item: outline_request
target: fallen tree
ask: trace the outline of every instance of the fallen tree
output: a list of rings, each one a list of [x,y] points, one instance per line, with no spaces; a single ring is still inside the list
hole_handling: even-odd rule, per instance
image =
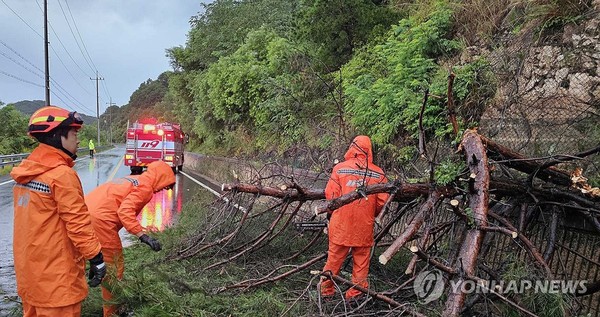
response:
[[[307,232],[301,231],[294,239],[289,236],[295,222],[325,223],[325,213],[368,195],[383,192],[392,194],[385,205],[382,218],[377,219],[376,250],[384,248],[378,257],[381,264],[386,265],[401,251],[410,249],[410,258],[400,275],[412,276],[430,267],[439,268],[454,285],[460,285],[466,281],[475,281],[488,284],[501,278],[507,264],[501,261],[494,262],[495,268],[491,271],[486,264],[490,254],[506,252],[494,246],[504,237],[519,250],[515,255],[536,268],[535,275],[543,279],[553,279],[554,273],[550,262],[556,250],[559,218],[576,217],[587,219],[596,233],[600,233],[600,199],[590,191],[582,191],[583,186],[572,185],[571,175],[548,164],[527,158],[480,135],[473,129],[464,133],[459,150],[464,154],[467,170],[451,184],[439,186],[433,182],[419,183],[402,182],[397,179],[388,183],[366,186],[363,193],[353,192],[325,202],[323,188],[304,187],[295,181],[274,186],[263,184],[264,176],[259,183],[237,183],[223,184],[222,188],[229,198],[212,217],[219,220],[222,226],[212,226],[215,240],[207,241],[206,235],[181,248],[172,258],[179,259],[201,255],[218,259],[202,270],[209,270],[241,260],[247,261],[283,236],[283,243],[307,241],[285,257],[287,261],[301,257],[316,245],[322,235],[320,231],[316,231],[307,239],[302,239]],[[253,288],[276,282],[322,267],[326,254],[318,253],[303,262],[294,264],[284,263],[265,272],[258,268],[252,278],[219,287],[216,292]],[[486,298],[476,296],[466,305],[468,295],[459,288],[450,288],[442,309],[443,316],[458,316]],[[404,305],[408,303],[392,297],[400,292],[391,278],[386,283],[391,289],[378,291],[364,290],[365,294],[387,305]],[[550,229],[544,238],[545,244],[536,243],[530,238],[536,234],[531,229],[544,213],[551,215],[549,222]],[[491,290],[497,299],[523,314],[531,316],[537,315],[509,294]],[[506,172],[494,174],[492,167],[499,165],[516,172],[506,178]],[[594,287],[577,295],[592,296],[599,288]],[[591,150],[576,154],[578,158],[599,152]],[[411,308],[404,313],[416,315],[421,313]],[[244,205],[239,198],[251,195]],[[262,205],[262,211],[255,213],[256,205]],[[440,251],[440,244],[448,245],[447,249]],[[342,284],[348,284],[335,277],[329,276]],[[242,229],[252,227],[251,234]]]

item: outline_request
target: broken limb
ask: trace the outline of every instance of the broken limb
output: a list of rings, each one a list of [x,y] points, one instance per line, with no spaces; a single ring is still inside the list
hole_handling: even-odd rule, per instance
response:
[[[473,214],[473,221],[476,227],[468,229],[460,249],[457,259],[461,265],[460,269],[463,274],[470,276],[474,275],[480,250],[484,235],[482,230],[476,229],[479,227],[487,227],[487,222],[489,199],[489,190],[490,176],[488,166],[488,161],[486,150],[480,137],[475,130],[467,130],[464,134],[460,147],[464,151],[472,178],[473,189],[468,192],[469,206]],[[459,316],[463,308],[466,296],[461,290],[450,289],[443,314],[445,316]],[[463,278],[459,276],[454,280],[458,283],[462,283]]]
[[[195,250],[189,254],[181,255],[175,259],[183,259],[187,258],[192,257],[201,252],[217,245],[226,244],[234,238],[238,233],[242,227],[248,217],[256,200],[257,194],[251,202],[251,205],[243,215],[235,229],[232,232],[218,240],[214,241],[199,248]]]
[[[497,161],[498,161],[507,166],[528,174],[532,174],[536,177],[545,181],[564,186],[571,186],[571,179],[569,174],[553,168],[547,168],[540,171],[541,164],[534,162],[536,159],[530,159],[525,157],[521,154],[503,146],[498,144],[491,140],[483,136],[480,136],[482,141],[486,146],[490,157]]]
[[[240,183],[235,184],[222,184],[222,191],[238,191],[242,192],[259,194],[283,199],[286,198],[290,201],[299,201],[324,199],[324,190],[320,189],[316,190],[312,189],[304,189],[300,191],[294,188],[286,188],[286,190],[282,190],[278,188],[255,185]]]
[[[528,316],[535,317],[539,316],[531,312],[504,296],[500,294],[493,289],[487,288],[486,285],[490,285],[489,281],[483,279],[473,275],[465,275],[464,278],[471,280],[475,282],[482,287],[485,287],[487,291],[497,296],[503,301],[520,311]],[[458,274],[458,271],[453,268],[449,267],[434,259],[433,259],[428,255],[423,252],[417,247],[412,247],[410,251],[417,255],[423,260],[441,271],[451,276]],[[457,289],[461,289],[458,286]]]
[[[277,218],[273,221],[268,229],[256,238],[252,244],[236,254],[228,258],[218,262],[212,264],[203,269],[206,270],[228,263],[238,258],[248,252],[251,251],[269,236],[273,231],[276,226],[280,221],[283,217],[285,213],[285,209],[287,208],[288,204],[282,208]]]
[[[547,277],[552,278],[553,274],[551,270],[546,262],[540,253],[530,240],[525,236],[519,232],[517,237],[519,241],[521,241],[524,245],[529,254],[534,258],[535,262],[545,273]],[[515,227],[506,219],[490,211],[489,216],[493,218],[509,229],[513,231],[517,231]]]
[[[323,235],[323,230],[318,230],[320,231],[316,231],[314,236],[308,244],[303,248],[291,256],[283,260],[285,262],[292,260],[296,258],[300,255],[302,254],[316,244],[320,239]]]
[[[391,298],[376,292],[370,289],[365,288],[359,285],[355,284],[350,281],[335,275],[333,275],[329,272],[318,272],[320,275],[333,280],[338,283],[346,285],[352,287],[357,290],[374,298],[375,299],[382,301],[388,304],[393,307],[405,307],[406,311],[414,316],[425,317],[426,316],[415,311],[408,307],[407,304],[402,304],[397,302]]]
[[[327,257],[327,253],[323,253],[304,263],[295,267],[295,268],[286,272],[273,277],[269,277],[283,268],[283,267],[277,268],[268,274],[264,277],[256,279],[252,279],[239,282],[235,284],[230,285],[220,288],[215,292],[219,293],[230,289],[239,288],[244,288],[246,289],[259,286],[268,283],[274,282],[285,278],[308,268],[319,261],[323,260]]]
[[[428,221],[427,223],[426,221],[422,236],[419,240],[419,248],[422,249],[426,250],[429,243],[429,241],[431,234],[431,226]],[[417,263],[418,257],[419,256],[413,255],[405,271],[405,274],[408,275],[413,274],[414,271]]]
[[[397,213],[393,220],[389,221],[375,236],[374,240],[376,244],[385,236],[396,222],[400,220],[409,209],[412,208],[416,205],[416,202],[412,202],[402,207]]]
[[[408,241],[414,237],[423,223],[425,219],[427,214],[431,212],[435,207],[439,200],[441,196],[437,191],[432,191],[428,199],[421,206],[417,214],[411,222],[398,238],[394,241],[392,245],[387,249],[379,257],[379,262],[385,265],[402,247]]]

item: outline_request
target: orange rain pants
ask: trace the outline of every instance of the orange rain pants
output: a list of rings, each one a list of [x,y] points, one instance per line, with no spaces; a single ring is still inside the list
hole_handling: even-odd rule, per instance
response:
[[[23,317],[80,317],[81,313],[81,307],[82,303],[80,302],[68,306],[58,307],[39,307],[33,306],[24,301],[22,302],[23,309]]]
[[[347,255],[351,252],[353,260],[352,279],[353,283],[365,288],[369,288],[368,277],[370,262],[370,253],[371,247],[350,247],[338,245],[329,241],[328,257],[323,271],[331,271],[333,275],[339,275],[340,270]],[[335,294],[336,291],[333,280],[324,280],[321,284],[321,292],[322,296],[330,296]],[[363,293],[353,288],[351,288],[346,291],[345,298],[347,299],[361,295]]]
[[[119,306],[114,304],[107,304],[112,300],[113,296],[108,288],[112,288],[111,284],[115,282],[115,278],[120,281],[123,277],[124,271],[124,259],[122,249],[111,249],[103,248],[102,250],[105,262],[107,266],[107,273],[102,283],[101,290],[102,288],[103,308],[103,316],[108,317],[116,315]]]

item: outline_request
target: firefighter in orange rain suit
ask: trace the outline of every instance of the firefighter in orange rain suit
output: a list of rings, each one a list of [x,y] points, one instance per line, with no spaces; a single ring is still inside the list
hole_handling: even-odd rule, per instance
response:
[[[328,256],[323,271],[328,271],[337,276],[345,259],[351,249],[353,259],[352,282],[368,289],[368,275],[370,260],[370,250],[374,243],[373,233],[374,229],[374,220],[390,195],[386,193],[369,195],[337,209],[332,212],[328,229],[329,241]],[[369,185],[388,182],[381,168],[374,164],[370,139],[366,136],[356,136],[352,142],[344,157],[345,161],[338,164],[334,167],[330,178],[325,189],[326,199],[331,200],[353,191],[360,190]],[[335,288],[332,280],[323,280],[320,287],[322,296],[329,297],[335,294]],[[351,287],[345,294],[347,301],[363,293]]]
[[[41,142],[20,165],[12,170],[11,175],[17,184],[13,187],[14,209],[13,251],[17,286],[17,291],[22,300],[24,316],[80,316],[82,302],[89,292],[85,279],[85,259],[90,259],[89,286],[98,286],[106,272],[99,241],[94,232],[88,210],[85,204],[83,192],[79,177],[73,169],[78,143],[77,133],[83,123],[79,114],[57,107],[50,106],[41,108],[32,115],[29,122],[28,134]]]
[[[124,262],[121,241],[118,232],[123,226],[130,233],[137,236],[143,242],[147,244],[155,251],[159,251],[161,247],[159,242],[145,233],[145,229],[137,222],[136,217],[151,199],[154,193],[164,189],[171,189],[175,182],[175,176],[172,168],[162,161],[157,161],[149,164],[146,172],[140,175],[130,176],[106,183],[96,188],[85,197],[92,217],[92,224],[101,243],[104,257],[108,267],[107,281],[109,288],[113,275],[122,280],[124,269]],[[118,306],[105,303],[112,299],[112,295],[104,282],[102,288],[102,296],[105,302],[103,306],[104,316],[110,316],[116,313]]]

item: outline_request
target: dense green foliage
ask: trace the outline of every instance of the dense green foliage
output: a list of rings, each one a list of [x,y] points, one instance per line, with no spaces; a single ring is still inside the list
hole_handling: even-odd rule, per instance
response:
[[[173,67],[178,70],[192,71],[205,69],[211,64],[217,62],[219,58],[227,56],[236,51],[246,38],[247,34],[253,30],[263,27],[273,30],[279,34],[289,33],[293,27],[290,15],[294,13],[297,1],[262,0],[256,1],[218,0],[208,4],[202,4],[204,13],[191,17],[192,28],[188,35],[188,42],[186,47],[178,47],[172,48],[167,51]]]
[[[372,136],[374,142],[382,144],[390,142],[395,135],[404,129],[413,135],[418,133],[418,118],[425,89],[432,88],[431,94],[444,96],[444,87],[436,81],[446,82],[442,69],[436,62],[435,57],[447,55],[459,46],[457,42],[447,39],[450,24],[451,10],[441,6],[423,21],[412,19],[404,19],[388,33],[388,38],[381,43],[359,53],[343,68],[345,81],[344,87],[349,100],[346,106],[352,121],[360,130]],[[438,102],[427,107],[424,122],[425,127],[434,130],[443,128],[447,120],[439,114],[443,111],[443,103]]]
[[[383,33],[393,24],[397,23],[400,17],[400,13],[392,8],[373,1],[355,0],[303,0],[300,7],[297,32],[299,40],[312,46],[316,51],[316,56],[320,63],[315,67],[322,68],[324,72],[334,71],[351,59],[356,48],[367,44],[369,39]]]
[[[9,154],[24,153],[31,149],[34,142],[31,138],[27,136],[28,117],[16,110],[12,105],[8,105],[0,109],[0,118],[3,118],[3,123],[0,127],[0,154]]]
[[[167,52],[176,71],[168,74],[168,91],[162,101],[169,110],[192,136],[192,144],[204,152],[226,155],[253,155],[257,153],[283,152],[298,146],[316,150],[339,146],[357,132],[372,135],[375,146],[392,150],[398,158],[417,133],[417,121],[425,88],[433,95],[445,96],[448,72],[453,71],[457,76],[454,97],[458,107],[468,104],[476,83],[481,86],[486,62],[482,61],[447,68],[439,62],[460,52],[461,44],[451,38],[453,11],[448,1],[424,1],[427,13],[415,14],[384,2],[365,0],[339,1],[299,0],[284,2],[269,0],[244,1],[218,0],[205,7],[205,12],[192,18],[192,25],[186,46],[173,48]],[[430,99],[425,111],[424,125],[431,136],[445,136],[449,130],[445,113],[445,97]],[[476,96],[481,100],[494,94],[491,89]],[[143,92],[141,86],[132,99]],[[481,106],[480,102],[469,106]]]
[[[152,116],[157,117],[162,114],[153,110],[163,99],[168,89],[168,72],[163,73],[155,80],[148,79],[146,82],[142,83],[136,91],[134,91],[130,98],[127,111],[129,114],[129,119],[133,121],[138,118],[146,116]]]

